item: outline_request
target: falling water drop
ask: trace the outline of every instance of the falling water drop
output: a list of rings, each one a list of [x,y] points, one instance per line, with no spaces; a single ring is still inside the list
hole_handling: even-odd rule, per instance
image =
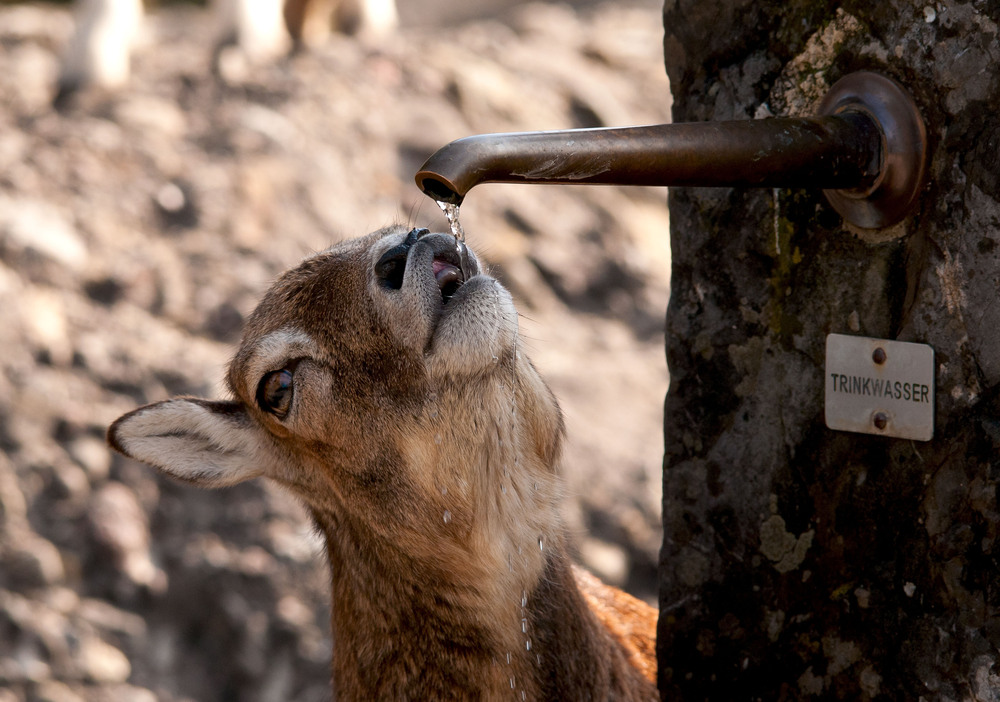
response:
[[[463,229],[459,220],[459,206],[455,204],[441,201],[436,202],[443,212],[450,226],[451,232],[456,240],[465,242],[465,234]]]
[[[443,520],[445,524],[447,524],[451,522],[452,516],[451,511],[446,509],[443,514]]]
[[[511,663],[511,654],[512,653],[508,652],[506,654],[506,661],[508,665]]]
[[[530,639],[528,640],[526,640],[526,651],[530,651],[531,649],[531,644]]]
[[[446,496],[448,492],[448,488],[446,486],[442,486],[440,490],[442,496]]]
[[[521,622],[522,626],[522,633],[527,633],[527,628],[528,622],[527,618],[522,618]]]
[[[501,490],[502,494],[506,495],[507,493],[507,489],[505,484],[501,484]]]
[[[522,609],[523,608],[527,606],[527,595],[526,590],[522,590],[521,605]]]
[[[434,440],[436,444],[440,445],[442,441],[442,438],[440,434],[435,434]]]
[[[515,689],[515,681],[514,677],[511,677],[510,679],[510,683],[511,689]]]
[[[539,536],[538,542],[539,550],[542,551],[544,550],[544,544],[543,539]]]

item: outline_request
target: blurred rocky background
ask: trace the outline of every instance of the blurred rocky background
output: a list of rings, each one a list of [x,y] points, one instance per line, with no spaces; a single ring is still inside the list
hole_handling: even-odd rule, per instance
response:
[[[81,94],[58,112],[52,109],[59,54],[73,26],[66,5],[0,4],[0,702],[32,700],[58,702],[186,700],[310,701],[330,699],[327,568],[305,513],[292,499],[264,483],[208,493],[169,482],[147,467],[110,454],[103,441],[107,423],[137,405],[184,393],[220,397],[222,372],[248,314],[272,278],[312,251],[396,221],[445,228],[436,206],[416,190],[411,177],[430,152],[456,138],[482,132],[656,123],[669,118],[659,0],[577,4],[403,0],[399,32],[375,44],[337,35],[318,49],[267,65],[211,67],[213,38],[202,7],[165,4],[148,16],[127,90]],[[660,533],[661,409],[667,382],[662,333],[669,278],[668,222],[664,190],[487,185],[472,191],[461,215],[469,240],[495,268],[518,300],[528,351],[562,400],[569,427],[567,509],[581,561],[602,577],[654,602]]]

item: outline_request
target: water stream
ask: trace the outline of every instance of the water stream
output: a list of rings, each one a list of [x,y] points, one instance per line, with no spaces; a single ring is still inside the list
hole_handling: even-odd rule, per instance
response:
[[[465,234],[463,229],[459,220],[459,205],[442,201],[436,201],[438,205],[443,212],[450,226],[451,232],[458,242],[465,242]]]
[[[517,376],[517,366],[519,357],[517,332],[515,331],[511,352],[510,400],[509,431],[506,436],[506,440],[509,444],[506,448],[510,452],[511,464],[504,464],[500,478],[500,490],[502,497],[508,499],[515,496],[509,493],[516,489],[514,482],[519,472],[518,445]],[[449,223],[451,233],[454,237],[463,262],[463,273],[466,269],[465,256],[465,233],[459,220],[459,206],[451,203],[436,201]],[[520,601],[520,627],[526,654],[533,650],[528,612],[528,590],[522,590]],[[522,689],[518,690],[516,679],[512,674],[509,679],[511,689],[519,693],[522,700],[526,699],[526,692]],[[515,553],[508,553],[508,570],[513,574]],[[445,510],[443,520],[446,525],[452,522],[452,512]],[[494,313],[499,319],[500,315],[499,298],[494,299]],[[525,556],[522,546],[517,545],[518,561]],[[508,650],[505,655],[507,665],[511,665],[512,655]],[[543,538],[538,536],[538,547],[540,551],[544,550]],[[498,348],[493,353],[493,363],[499,363]],[[503,432],[498,432],[498,440],[501,447],[504,443]],[[442,444],[441,434],[436,434],[434,438],[436,444]],[[435,407],[430,413],[431,419],[436,419],[438,413]],[[542,657],[536,652],[535,658],[540,666]],[[442,496],[447,495],[447,487],[441,487]],[[533,486],[533,490],[537,492],[538,486],[537,481]]]

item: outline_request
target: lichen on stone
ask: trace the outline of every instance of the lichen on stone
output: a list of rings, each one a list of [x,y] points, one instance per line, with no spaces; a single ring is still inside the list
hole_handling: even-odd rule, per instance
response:
[[[771,563],[779,573],[787,573],[799,568],[811,546],[815,531],[809,530],[797,536],[787,531],[785,521],[777,512],[776,498],[772,495],[771,506],[772,514],[761,524],[760,533],[760,551]]]

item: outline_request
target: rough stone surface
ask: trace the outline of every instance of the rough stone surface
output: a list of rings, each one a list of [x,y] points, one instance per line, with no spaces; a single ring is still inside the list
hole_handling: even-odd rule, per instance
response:
[[[326,46],[234,77],[212,75],[212,22],[195,3],[155,3],[128,91],[84,95],[62,113],[51,110],[59,48],[70,28],[67,6],[0,4],[0,700],[319,702],[330,698],[327,564],[303,508],[264,483],[209,493],[167,481],[149,468],[110,454],[103,440],[108,422],[140,404],[186,393],[220,397],[224,370],[245,318],[275,275],[313,251],[397,221],[444,229],[445,218],[412,182],[424,158],[453,139],[484,132],[663,122],[671,99],[661,59],[660,0],[567,5],[514,3],[509,0],[405,0],[400,12],[418,20],[379,47],[336,36]],[[467,197],[461,217],[471,243],[515,292],[527,349],[564,404],[569,431],[566,459],[568,510],[584,564],[654,602],[660,531],[661,409],[667,382],[661,335],[669,278],[668,218],[664,190],[482,186]]]
[[[675,189],[670,195],[673,271],[666,339],[671,382],[665,410],[664,545],[661,555],[660,685],[666,699],[994,700],[1000,661],[1000,546],[997,542],[1000,426],[1000,161],[998,154],[1000,88],[997,4],[988,2],[864,2],[667,0],[664,11],[666,64],[674,97],[674,121],[738,119],[811,114],[831,83],[850,71],[869,69],[896,79],[912,93],[928,125],[931,157],[927,184],[915,212],[891,232],[850,231],[818,192]],[[936,352],[936,436],[927,443],[829,431],[824,424],[824,341],[831,332],[928,343]]]

